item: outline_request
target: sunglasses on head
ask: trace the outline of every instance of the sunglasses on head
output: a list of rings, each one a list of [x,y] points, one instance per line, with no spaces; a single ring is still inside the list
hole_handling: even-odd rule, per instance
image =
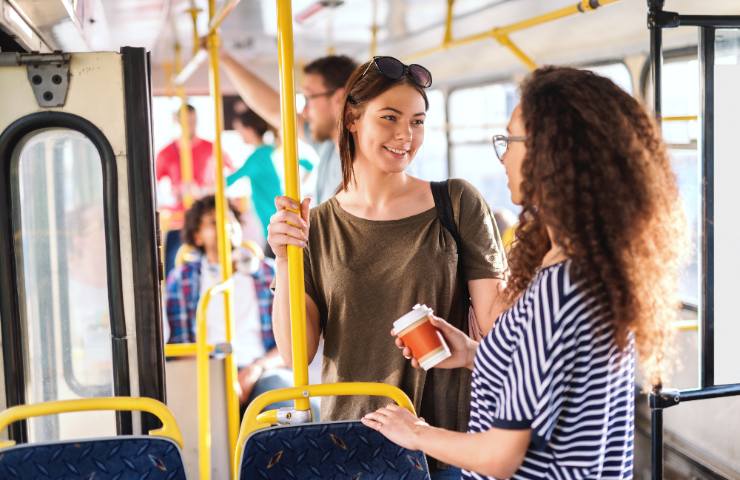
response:
[[[382,75],[391,80],[400,80],[404,75],[408,75],[416,85],[422,88],[429,88],[432,84],[432,74],[424,67],[417,64],[406,65],[398,59],[388,56],[375,56],[369,64],[361,76],[362,77],[366,74],[370,67],[374,65]]]

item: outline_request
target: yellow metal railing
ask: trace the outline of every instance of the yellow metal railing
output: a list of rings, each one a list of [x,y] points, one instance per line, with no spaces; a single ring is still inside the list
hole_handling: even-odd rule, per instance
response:
[[[174,417],[165,404],[154,399],[142,397],[101,397],[80,399],[51,401],[37,404],[14,406],[0,412],[0,431],[5,429],[14,422],[35,417],[75,412],[92,411],[143,411],[156,416],[162,422],[162,427],[149,431],[149,435],[165,437],[174,440],[182,449],[183,445],[182,434]],[[15,446],[15,441],[10,440],[0,442],[0,449]]]
[[[210,411],[210,387],[209,354],[212,347],[207,344],[207,310],[213,295],[223,294],[226,304],[226,297],[234,286],[230,279],[207,289],[198,304],[196,315],[196,364],[197,386],[198,436],[199,476],[200,480],[209,480],[211,476],[211,434]],[[232,353],[227,352],[224,360],[232,358]],[[229,389],[227,383],[227,394]]]
[[[389,398],[397,404],[415,414],[415,410],[412,403],[407,395],[397,387],[380,383],[360,382],[312,385],[273,390],[260,395],[250,403],[245,413],[241,426],[237,443],[237,456],[233,457],[233,466],[234,472],[238,471],[240,456],[249,437],[255,431],[277,423],[277,414],[275,410],[261,412],[268,406],[275,403],[293,400],[304,400],[308,402],[308,397],[341,396],[381,396]]]
[[[207,44],[209,59],[209,72],[211,96],[214,103],[215,135],[213,146],[213,154],[215,158],[216,213],[218,246],[218,254],[222,280],[226,281],[232,277],[231,241],[226,231],[226,207],[224,168],[224,164],[221,135],[223,130],[223,104],[221,92],[219,62],[219,45],[220,39],[217,29],[227,14],[232,11],[238,0],[230,0],[221,11],[217,12],[215,6],[215,0],[209,0],[209,32],[207,38]],[[238,432],[239,420],[239,412],[237,368],[232,354],[227,354],[224,360],[227,408],[228,443],[231,456],[233,456]],[[225,342],[231,344],[234,333],[232,312],[231,291],[225,290],[224,297]],[[225,9],[231,4],[231,8]]]
[[[183,86],[175,83],[175,88],[176,94],[180,100],[179,117],[181,132],[179,147],[181,174],[181,186],[183,190],[179,192],[182,196],[182,201],[185,208],[189,208],[193,202],[192,188],[193,180],[193,168],[191,142],[191,134],[189,124],[189,112],[187,108],[187,101],[184,88]],[[182,68],[182,51],[180,43],[178,41],[175,45],[175,71],[179,74]]]
[[[699,324],[697,320],[679,320],[672,323],[672,327],[677,331],[699,331]]]
[[[225,295],[231,293],[234,283],[230,280],[226,280],[206,290],[199,300],[196,312],[196,342],[184,344],[165,344],[165,357],[195,357],[196,361],[198,436],[198,452],[199,478],[206,480],[210,479],[211,473],[211,442],[210,403],[210,373],[209,364],[210,354],[216,351],[216,347],[207,343],[207,311],[213,296],[221,294]],[[238,387],[235,382],[231,387],[227,382],[226,389],[227,395]],[[224,360],[234,357],[230,348],[224,352]],[[227,381],[229,376],[227,371]],[[238,416],[236,420],[238,425]]]
[[[175,78],[174,83],[177,85],[184,85],[189,79],[198,69],[211,56],[210,45],[206,49],[201,48],[200,41],[196,32],[194,43],[194,55]],[[215,0],[213,3],[209,0],[209,28],[206,34],[206,39],[219,39],[218,29],[222,23],[234,9],[241,0],[229,0],[222,5],[217,11],[215,7]],[[195,17],[197,13],[191,14],[195,16],[193,21],[195,27]],[[187,11],[193,12],[192,7]]]
[[[493,39],[508,49],[523,63],[531,70],[537,67],[536,62],[526,55],[510,38],[510,34],[550,22],[576,14],[589,12],[599,7],[614,3],[620,0],[583,0],[573,5],[565,7],[502,27],[498,27],[482,32],[454,39],[452,35],[452,4],[455,0],[448,0],[448,6],[444,37],[442,43],[438,46],[423,50],[406,57],[410,61],[454,48],[488,39]]]
[[[373,14],[372,19],[372,24],[370,29],[371,33],[370,49],[370,57],[375,57],[377,54],[377,40],[379,28],[378,23],[378,0],[372,0],[372,10]]]
[[[278,0],[278,43],[280,86],[280,98],[283,139],[286,195],[300,204],[300,193],[297,157],[297,141],[294,77],[294,60],[291,4],[289,0]],[[303,251],[299,246],[288,245],[288,254],[290,312],[292,340],[292,356],[294,380],[294,386],[299,388],[308,384],[308,369],[306,335],[306,309],[303,264]],[[294,402],[297,410],[309,410],[309,402],[307,398],[297,397]]]
[[[167,345],[164,353],[169,357],[196,356],[198,387],[199,478],[206,480],[211,477],[211,459],[209,356],[217,348],[207,344],[206,310],[212,295],[218,293],[224,295],[225,344],[231,345],[234,333],[231,299],[232,295],[230,279],[232,275],[231,240],[226,232],[226,214],[225,183],[223,173],[224,161],[221,137],[223,130],[223,107],[221,95],[218,51],[220,42],[218,28],[240,0],[229,0],[216,10],[215,0],[208,0],[209,28],[206,38],[206,49],[202,49],[196,23],[199,10],[192,6],[189,10],[193,24],[193,56],[185,67],[181,67],[181,49],[178,43],[176,50],[176,75],[174,82],[184,108],[185,102],[184,84],[205,59],[209,59],[209,72],[211,96],[214,102],[215,132],[213,155],[215,159],[215,187],[217,235],[219,264],[221,269],[222,283],[208,290],[199,301],[196,317],[196,344]],[[233,354],[229,348],[224,354],[225,392],[229,453],[233,457],[239,427],[238,376]],[[183,182],[186,186],[192,182],[192,157],[190,148],[186,112],[181,108],[181,124],[183,135],[181,143],[181,158]],[[190,189],[185,189],[184,203],[187,208],[191,203]]]
[[[669,116],[661,117],[660,121],[665,122],[683,122],[694,121],[698,120],[698,116],[696,115],[687,115],[683,116]]]
[[[165,357],[171,358],[184,357],[195,357],[197,354],[197,343],[182,343],[180,344],[166,344],[164,347],[164,351]],[[208,345],[208,353],[211,354],[216,350],[214,345]]]
[[[237,455],[233,456],[233,475],[237,474],[241,455],[249,435],[259,429],[278,423],[278,410],[263,411],[266,407],[277,402],[295,401],[295,411],[309,412],[309,397],[362,395],[388,397],[402,407],[414,413],[414,407],[407,395],[397,387],[380,383],[341,383],[321,385],[308,385],[308,369],[306,335],[306,311],[303,268],[303,252],[301,248],[288,245],[289,291],[294,387],[269,391],[259,396],[250,403],[243,418],[237,442]],[[286,194],[300,204],[295,120],[292,17],[290,0],[278,0],[278,44],[281,87],[281,111],[285,153]]]

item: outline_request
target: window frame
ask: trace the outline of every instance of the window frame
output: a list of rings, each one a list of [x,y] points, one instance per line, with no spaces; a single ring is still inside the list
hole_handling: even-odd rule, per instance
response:
[[[94,124],[79,116],[68,113],[52,111],[44,111],[30,114],[16,120],[0,134],[0,186],[3,192],[0,196],[0,231],[7,234],[0,236],[0,247],[7,255],[0,256],[0,291],[13,293],[0,296],[0,317],[2,321],[2,347],[7,407],[25,404],[26,372],[23,351],[25,329],[21,322],[19,273],[16,267],[16,255],[13,237],[13,203],[11,186],[13,165],[18,160],[13,156],[17,146],[32,133],[51,128],[67,129],[76,131],[87,137],[96,148],[102,164],[104,225],[105,229],[108,297],[112,340],[113,382],[114,395],[130,396],[130,377],[122,282],[118,208],[118,179],[116,158],[112,148],[106,137]],[[11,438],[19,443],[27,441],[26,421],[20,421],[10,427]],[[117,427],[120,432],[124,425],[130,425],[131,412],[117,412]]]

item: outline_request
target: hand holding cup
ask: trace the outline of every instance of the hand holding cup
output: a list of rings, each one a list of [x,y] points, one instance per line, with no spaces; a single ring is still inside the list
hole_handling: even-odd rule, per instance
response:
[[[460,368],[473,368],[475,353],[479,344],[474,341],[466,334],[443,319],[434,315],[430,312],[428,316],[428,321],[437,331],[442,336],[447,347],[450,353],[450,356],[439,361],[434,367],[447,369]],[[411,363],[414,368],[422,368],[421,364],[410,347],[404,340],[409,337],[399,335],[399,330],[394,327],[391,331],[391,335],[395,337],[395,344],[401,350],[404,357],[411,360]]]

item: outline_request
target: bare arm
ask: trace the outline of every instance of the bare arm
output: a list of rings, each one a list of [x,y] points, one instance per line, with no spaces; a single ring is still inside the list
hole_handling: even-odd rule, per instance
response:
[[[276,257],[276,263],[275,292],[273,300],[273,330],[278,350],[281,356],[287,365],[292,365],[292,353],[287,246],[292,245],[303,248],[307,245],[309,226],[309,199],[304,200],[300,206],[288,197],[281,196],[276,198],[275,203],[278,210],[271,219],[268,229],[268,241]],[[308,362],[311,362],[317,350],[320,336],[318,308],[313,300],[306,294],[306,333]]]
[[[292,350],[290,312],[288,264],[287,258],[277,260],[276,288],[273,303],[273,329],[278,351],[287,365],[292,365]],[[306,294],[306,332],[308,363],[312,361],[316,353],[320,339],[319,314],[316,303]]]
[[[247,105],[263,118],[276,129],[281,129],[281,117],[280,96],[278,92],[252,72],[247,69],[229,54],[222,50],[221,55],[221,64],[238,93]],[[297,130],[300,137],[303,131],[302,117],[297,116]]]
[[[406,410],[395,405],[389,405],[365,416],[362,421],[365,425],[378,431],[392,441],[408,449],[419,450],[445,463],[457,466],[484,475],[499,478],[510,478],[522,464],[531,440],[531,429],[512,430],[496,428],[480,433],[464,433],[447,430],[430,426]]]
[[[481,279],[468,281],[468,287],[476,317],[482,330],[484,336],[492,329],[496,319],[504,310],[506,306],[503,293],[506,286],[506,281],[498,279]]]

